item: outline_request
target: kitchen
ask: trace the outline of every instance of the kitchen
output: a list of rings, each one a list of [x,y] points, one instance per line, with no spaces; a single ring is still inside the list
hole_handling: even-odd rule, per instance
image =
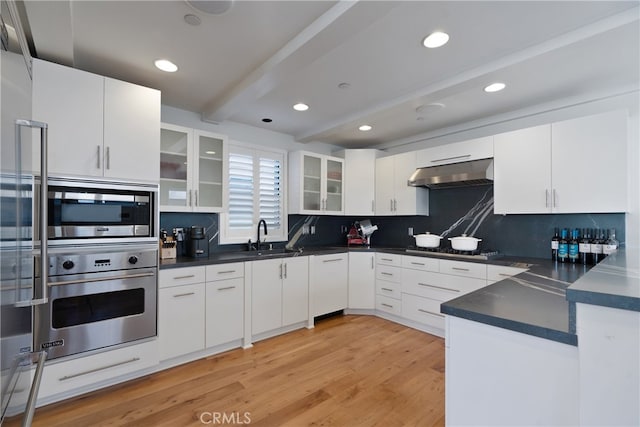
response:
[[[156,242],[162,228],[171,237],[174,229],[201,235],[200,257],[158,259],[158,339],[79,357],[72,355],[45,364],[37,407],[237,347],[246,348],[301,328],[314,328],[317,316],[344,308],[351,314],[371,314],[442,338],[478,324],[465,315],[464,297],[438,309],[429,322],[418,322],[388,308],[412,293],[395,289],[416,270],[402,264],[436,258],[438,264],[418,274],[445,274],[449,259],[401,252],[417,243],[413,236],[427,231],[444,236],[442,246],[465,232],[482,240],[479,248],[522,260],[549,259],[554,228],[615,230],[622,252],[632,254],[640,239],[640,155],[638,147],[638,2],[547,3],[435,2],[236,2],[223,14],[211,14],[179,1],[158,3],[150,21],[149,3],[58,2],[22,4],[38,59],[33,62],[33,113],[22,117],[49,122],[49,176],[68,178],[49,185],[78,188],[77,177],[151,185],[151,196],[159,205],[145,221],[151,231],[127,237],[128,247]],[[577,395],[576,384],[595,384],[598,375],[576,366],[588,363],[578,339],[586,299],[595,293],[577,289],[559,297],[566,325],[543,328],[542,334],[556,334],[560,341],[493,324],[516,336],[487,336],[490,341],[525,344],[565,355],[564,391]],[[429,162],[463,155],[465,160],[492,158],[492,178],[478,186],[430,189],[405,185],[410,176]],[[453,394],[468,381],[487,382],[469,360],[447,359],[461,368],[446,372],[447,424],[465,424],[460,408],[466,408],[474,423],[497,424],[491,399],[476,401],[489,410],[473,412],[468,394]],[[280,195],[277,206],[254,197],[252,208],[242,204],[243,169],[250,160],[270,174],[269,198]],[[53,373],[71,377],[70,365],[80,360],[87,367],[137,358],[137,368],[98,372],[88,381],[61,387],[50,384]],[[198,303],[198,334],[183,334],[180,323],[161,314],[170,312],[173,293],[194,295]],[[587,424],[609,413],[589,413],[592,401],[556,401],[566,408],[561,418],[535,418],[541,423]],[[372,251],[346,247],[348,230],[367,219],[378,228],[370,236]],[[216,43],[252,16],[259,42],[238,37],[236,45]],[[424,36],[446,28],[451,41],[438,49],[421,46]],[[53,237],[48,251],[54,255],[87,242]],[[167,74],[154,70],[153,61],[166,55],[178,62],[178,72]],[[629,261],[630,301],[625,300],[625,315],[637,315],[637,294],[633,294],[633,262]],[[535,423],[514,398],[512,407],[522,411],[502,423]],[[481,89],[498,80],[507,84],[503,91],[488,93]],[[216,71],[216,79],[189,73],[189,67]],[[536,385],[504,381],[506,393]],[[468,25],[472,16],[481,16],[492,31]],[[6,148],[3,112],[3,171],[14,150]],[[506,280],[540,287],[529,275]],[[340,276],[340,299],[326,292]],[[227,299],[210,298],[208,289],[225,289]],[[621,410],[612,403],[610,409],[638,420],[637,410]],[[293,111],[291,105],[302,100],[309,102],[309,111]],[[237,68],[226,69],[220,58],[233,57]],[[112,270],[104,261],[113,257],[98,257],[90,263]],[[184,254],[194,240],[186,239],[176,244]],[[150,49],[152,34],[167,51]],[[53,351],[67,337],[47,339]],[[109,236],[99,235],[95,244],[110,244]],[[111,22],[121,22],[123,30],[114,34]],[[490,353],[481,356],[497,364],[500,358]],[[488,267],[478,279],[488,285]],[[414,43],[405,53],[395,45]],[[608,273],[596,269],[584,279]],[[376,55],[378,46],[385,46],[385,55]],[[622,322],[633,327],[636,316]],[[480,289],[471,295],[488,298]],[[183,46],[194,46],[188,57]],[[540,406],[554,413],[555,405]],[[268,224],[258,232],[261,218]],[[290,286],[306,282],[303,290]],[[356,130],[366,123],[373,129]],[[574,141],[564,147],[561,138]],[[150,28],[139,28],[148,19]]]

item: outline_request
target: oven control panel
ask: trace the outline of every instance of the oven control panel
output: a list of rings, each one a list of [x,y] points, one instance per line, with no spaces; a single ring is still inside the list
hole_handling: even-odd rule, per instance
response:
[[[50,256],[50,268],[49,275],[52,276],[120,270],[155,267],[158,265],[158,252],[156,246],[152,249],[147,249],[105,252],[73,253],[63,253]]]

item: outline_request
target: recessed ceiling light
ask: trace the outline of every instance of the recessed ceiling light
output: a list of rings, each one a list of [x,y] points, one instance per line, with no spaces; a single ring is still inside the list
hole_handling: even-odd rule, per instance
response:
[[[449,35],[447,33],[436,31],[427,36],[423,41],[423,45],[428,48],[435,48],[440,47],[447,43],[449,39]]]
[[[361,125],[359,128],[359,130],[364,132],[369,131],[372,129],[372,126],[368,125]]]
[[[490,93],[497,92],[503,90],[506,86],[505,84],[500,82],[496,82],[489,85],[484,88],[484,91]]]
[[[213,155],[217,153],[214,151],[205,151],[206,154]]]
[[[178,70],[178,68],[175,64],[168,60],[164,59],[159,59],[154,62],[155,66],[159,69],[166,72],[174,72]]]
[[[267,123],[271,123],[273,120],[270,118],[264,118],[260,121]]]
[[[302,103],[298,103],[293,106],[293,108],[294,110],[299,111],[305,111],[309,109],[309,106],[306,104]]]

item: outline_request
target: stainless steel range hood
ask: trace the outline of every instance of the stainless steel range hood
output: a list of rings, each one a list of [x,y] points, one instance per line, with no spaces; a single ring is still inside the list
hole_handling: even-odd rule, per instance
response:
[[[411,176],[408,181],[408,186],[421,186],[433,189],[448,188],[465,186],[489,184],[493,182],[493,159],[489,158],[451,164],[430,167],[418,168]]]

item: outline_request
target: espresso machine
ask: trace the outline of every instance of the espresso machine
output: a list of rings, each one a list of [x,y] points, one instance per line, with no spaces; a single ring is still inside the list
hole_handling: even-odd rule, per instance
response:
[[[193,226],[188,230],[187,251],[187,257],[197,258],[208,257],[209,255],[209,242],[206,233],[205,228],[200,226]]]

